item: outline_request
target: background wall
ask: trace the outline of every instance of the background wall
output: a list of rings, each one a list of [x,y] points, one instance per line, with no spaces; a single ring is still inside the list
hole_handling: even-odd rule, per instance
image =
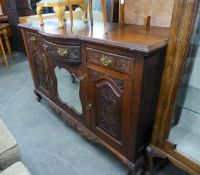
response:
[[[125,22],[129,24],[134,24],[143,25],[144,23],[144,16],[150,15],[152,18],[151,24],[154,26],[158,26],[169,27],[171,23],[171,19],[173,10],[174,0],[125,0],[126,5],[125,6]],[[93,10],[97,10],[100,11],[101,9],[101,1],[97,0],[93,0]],[[107,0],[107,6],[109,4],[111,0]]]
[[[125,0],[126,3],[125,8],[125,22],[130,24],[134,24],[143,25],[144,23],[144,16],[148,16],[148,15],[152,16],[152,23],[150,23],[154,26],[160,26],[169,27],[171,23],[172,12],[173,10],[174,0]]]

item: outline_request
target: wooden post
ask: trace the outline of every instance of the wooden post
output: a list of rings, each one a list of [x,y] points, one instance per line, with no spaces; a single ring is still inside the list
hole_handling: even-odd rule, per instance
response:
[[[72,4],[73,6],[72,0],[69,0],[69,6],[68,4],[69,7],[70,19],[71,25],[71,29],[73,26],[73,9]]]
[[[151,16],[145,16],[144,19],[144,26],[146,30],[149,30],[151,25]]]
[[[92,0],[89,0],[89,6],[90,20],[91,26],[93,26],[93,12],[92,3],[93,5]]]
[[[125,0],[120,0],[120,7],[119,5],[120,10],[119,8],[120,13],[119,17],[119,21],[122,26],[124,26],[124,22],[125,24],[124,19],[124,14],[125,4]]]
[[[104,27],[105,34],[107,34],[108,30],[107,32],[107,15],[106,4],[106,0],[101,0],[102,8],[103,19]]]
[[[40,24],[40,26],[43,26],[44,24],[43,17],[42,16],[43,12],[43,8],[39,6],[38,6],[36,10],[37,14],[39,18]]]
[[[104,24],[108,23],[107,22],[107,17],[106,4],[106,0],[101,0],[102,6],[103,20]]]

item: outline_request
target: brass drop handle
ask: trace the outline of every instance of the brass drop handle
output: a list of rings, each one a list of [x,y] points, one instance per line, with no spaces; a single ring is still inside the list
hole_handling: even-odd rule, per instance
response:
[[[36,39],[36,37],[35,36],[31,36],[30,40],[33,41],[37,40]]]
[[[112,59],[106,56],[103,56],[101,59],[102,64],[105,66],[107,66],[112,63]]]
[[[62,57],[68,54],[68,49],[60,48],[58,48],[58,52],[57,50],[58,55]]]
[[[88,104],[88,110],[92,110],[92,104],[90,104],[92,103]]]
[[[43,44],[43,48],[46,50],[48,46],[45,44]]]

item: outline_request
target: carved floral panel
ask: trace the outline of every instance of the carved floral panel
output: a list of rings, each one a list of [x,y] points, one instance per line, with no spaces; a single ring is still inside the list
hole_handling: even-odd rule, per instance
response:
[[[48,90],[47,79],[48,78],[44,75],[46,75],[45,70],[44,64],[42,59],[43,59],[39,52],[35,49],[33,51],[33,55],[35,67],[38,81],[39,85],[46,90]]]
[[[96,84],[96,88],[97,94],[96,92],[97,98],[96,97],[97,109],[97,127],[98,127],[113,137],[118,140],[120,140],[120,134],[121,126],[120,128],[121,112],[121,107],[122,107],[121,103],[122,97],[121,93],[117,92],[108,81],[105,80],[105,81],[102,80]]]

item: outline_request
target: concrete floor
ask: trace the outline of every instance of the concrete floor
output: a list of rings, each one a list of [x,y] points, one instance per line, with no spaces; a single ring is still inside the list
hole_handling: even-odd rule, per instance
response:
[[[101,146],[87,141],[75,131],[66,125],[54,111],[44,102],[38,103],[35,99],[33,92],[33,85],[28,65],[28,62],[24,55],[18,52],[14,52],[14,64],[8,67],[0,66],[0,117],[11,131],[18,142],[21,152],[23,162],[33,175],[114,175],[126,175],[128,171],[126,167],[112,154]],[[185,175],[187,174],[169,164],[167,164],[155,174],[158,175]]]

